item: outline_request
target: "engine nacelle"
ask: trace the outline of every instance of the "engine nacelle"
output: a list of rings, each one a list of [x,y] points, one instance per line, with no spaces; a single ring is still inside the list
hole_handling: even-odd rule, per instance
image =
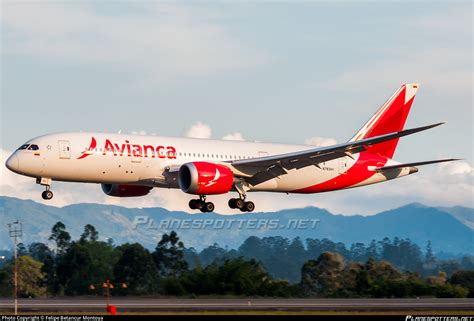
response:
[[[178,177],[178,182],[181,190],[189,194],[204,195],[223,194],[228,192],[232,189],[234,178],[232,171],[227,166],[206,162],[190,162],[182,165],[179,170]]]
[[[101,184],[102,189],[105,194],[110,196],[119,197],[131,197],[144,196],[148,194],[153,187],[136,185],[113,184]]]

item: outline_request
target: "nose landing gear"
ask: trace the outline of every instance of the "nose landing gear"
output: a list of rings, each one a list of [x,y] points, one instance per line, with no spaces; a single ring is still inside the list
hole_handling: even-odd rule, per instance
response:
[[[48,189],[48,190],[43,191],[42,194],[42,198],[45,200],[49,200],[53,198],[53,192]]]
[[[45,200],[49,200],[53,198],[53,193],[50,189],[52,180],[49,178],[37,178],[36,183],[45,186],[45,187],[46,190],[42,192],[42,198]]]

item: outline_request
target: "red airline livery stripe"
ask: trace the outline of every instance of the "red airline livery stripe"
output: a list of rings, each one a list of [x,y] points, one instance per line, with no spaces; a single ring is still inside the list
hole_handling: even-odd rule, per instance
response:
[[[336,177],[325,182],[319,183],[315,185],[293,191],[293,193],[314,193],[323,192],[347,188],[362,182],[368,179],[376,173],[368,169],[369,166],[383,167],[386,163],[388,159],[379,155],[366,152],[362,152],[354,165],[345,172]]]

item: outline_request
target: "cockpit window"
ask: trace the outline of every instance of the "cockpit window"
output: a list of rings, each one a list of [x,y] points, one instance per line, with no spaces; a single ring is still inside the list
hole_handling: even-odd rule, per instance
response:
[[[21,146],[17,149],[19,150],[23,150],[27,149],[30,145],[29,144],[25,144]]]
[[[28,150],[38,150],[39,149],[38,145],[34,144],[31,144],[28,148]]]

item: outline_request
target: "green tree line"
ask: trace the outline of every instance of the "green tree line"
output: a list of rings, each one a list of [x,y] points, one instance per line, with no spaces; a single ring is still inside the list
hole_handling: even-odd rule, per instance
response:
[[[293,297],[406,297],[425,296],[448,297],[474,297],[474,259],[466,256],[460,261],[442,261],[435,258],[429,242],[424,256],[417,245],[406,239],[374,241],[367,245],[357,243],[348,248],[342,243],[336,243],[329,240],[306,239],[304,244],[298,237],[291,241],[282,237],[250,237],[237,249],[224,249],[215,244],[199,252],[192,248],[186,248],[175,231],[163,235],[152,252],[138,243],[127,243],[117,246],[110,239],[106,242],[99,240],[99,234],[93,225],[87,224],[78,240],[72,240],[63,222],[57,222],[52,228],[49,240],[55,246],[51,247],[44,243],[19,244],[17,264],[19,274],[20,296],[35,297],[66,295],[102,295],[101,285],[107,280],[127,286],[113,288],[113,295],[167,295],[188,296],[211,295]],[[12,274],[15,263],[11,260],[0,269],[0,296],[12,295]]]

